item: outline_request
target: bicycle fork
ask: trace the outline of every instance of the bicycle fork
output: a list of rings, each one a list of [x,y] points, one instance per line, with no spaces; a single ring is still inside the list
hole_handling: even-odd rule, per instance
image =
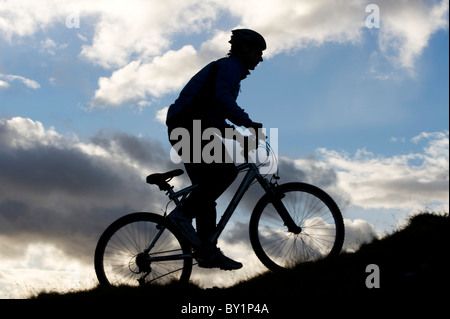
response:
[[[302,228],[295,223],[292,217],[287,210],[285,206],[281,200],[284,196],[285,195],[278,193],[275,189],[274,194],[270,194],[270,201],[273,205],[283,221],[285,226],[289,229],[287,230],[292,233],[297,235],[298,234],[302,231]]]
[[[285,226],[287,227],[288,231],[296,235],[302,232],[302,228],[296,224],[292,217],[289,213],[282,201],[285,195],[279,192],[276,184],[270,182],[265,178],[261,176],[256,176],[259,182],[266,192],[267,196],[269,197],[269,201],[274,207],[280,216]]]

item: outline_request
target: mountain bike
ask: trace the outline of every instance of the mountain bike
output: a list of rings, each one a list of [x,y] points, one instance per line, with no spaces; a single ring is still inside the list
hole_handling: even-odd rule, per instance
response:
[[[335,201],[324,191],[312,185],[300,182],[292,182],[279,185],[278,169],[270,178],[260,173],[261,164],[257,164],[248,160],[247,155],[244,162],[236,166],[239,172],[246,173],[217,225],[216,230],[210,239],[210,243],[216,242],[248,189],[252,184],[259,184],[265,193],[256,204],[250,217],[249,232],[251,245],[257,257],[271,271],[290,268],[300,263],[326,258],[339,254],[342,248],[345,233],[342,215]],[[177,191],[169,183],[171,179],[184,173],[180,168],[168,172],[149,175],[146,179],[147,183],[158,186],[161,191],[165,192],[169,199],[164,215],[146,212],[133,213],[120,218],[111,224],[100,237],[95,252],[95,270],[100,284],[106,286],[157,284],[162,285],[176,281],[185,283],[189,281],[195,259],[195,253],[189,243],[172,225],[168,220],[167,207],[173,201],[177,207],[183,202],[197,185],[192,185]],[[267,149],[270,153],[270,145],[266,143]]]

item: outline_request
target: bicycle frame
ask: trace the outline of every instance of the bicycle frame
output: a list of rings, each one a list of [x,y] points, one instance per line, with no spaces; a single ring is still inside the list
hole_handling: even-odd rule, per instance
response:
[[[248,169],[248,170],[236,192],[217,225],[216,230],[208,242],[212,243],[216,242],[227,224],[244,195],[255,179],[256,179],[271,199],[272,203],[280,215],[283,221],[290,231],[297,234],[301,232],[301,228],[297,226],[281,201],[281,197],[276,192],[275,184],[271,183],[268,179],[261,175],[256,164],[247,162],[236,166],[238,172]],[[172,188],[168,190],[168,196],[178,206],[197,185],[193,185],[176,192],[174,192]],[[179,197],[182,197],[180,201]]]
[[[270,188],[270,182],[259,174],[257,166],[253,163],[248,163],[241,164],[236,167],[239,172],[248,169],[248,171],[228,206],[218,223],[215,231],[209,241],[211,243],[215,242],[221,234],[243,196],[253,182],[256,177],[265,190]],[[177,208],[193,189],[198,186],[195,184],[175,192],[172,187],[167,192],[169,199],[174,201]],[[151,262],[154,261],[177,260],[183,259],[188,257],[192,257],[191,255],[181,254],[175,254],[177,255],[165,256],[149,256],[148,260]],[[164,228],[161,228],[146,250],[144,250],[144,254],[148,254],[154,246],[164,231]]]
[[[256,164],[247,162],[236,166],[237,170],[240,172],[247,169],[247,172],[232,199],[218,223],[215,231],[209,240],[211,244],[215,243],[223,231],[239,203],[248,189],[256,179],[265,191],[270,201],[280,216],[288,230],[294,234],[298,234],[302,231],[301,227],[297,226],[284,205],[281,200],[283,195],[279,194],[277,191],[276,183],[272,183],[260,173]],[[137,256],[137,260],[140,256],[148,262],[155,262],[175,260],[182,260],[193,257],[192,253],[184,253],[165,256],[159,256],[151,255],[150,252],[165,230],[163,225],[148,247],[143,252]],[[188,195],[198,185],[191,185],[181,190],[174,192],[171,186],[167,192],[169,199],[173,200],[178,207]],[[143,280],[148,274],[138,280]]]
[[[267,196],[270,196],[270,200],[290,232],[297,234],[301,232],[301,228],[296,224],[285,207],[281,200],[283,198],[276,192],[276,184],[271,183],[268,179],[261,175],[256,164],[247,162],[236,166],[238,172],[248,169],[248,170],[232,199],[218,223],[215,231],[209,240],[210,243],[215,243],[221,234],[234,212],[239,203],[248,189],[254,181],[256,179],[265,191]],[[171,187],[167,192],[169,199],[173,200],[178,207],[192,190],[198,186],[196,185],[192,185],[176,192]],[[176,255],[164,256],[148,256],[148,262],[156,261],[179,260],[192,257],[192,254],[174,254]],[[165,228],[163,226],[143,254],[148,254],[162,234]]]

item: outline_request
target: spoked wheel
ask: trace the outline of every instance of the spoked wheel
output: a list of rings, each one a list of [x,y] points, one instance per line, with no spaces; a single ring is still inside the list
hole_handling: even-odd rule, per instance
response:
[[[343,220],[340,210],[331,197],[317,187],[302,183],[289,183],[278,186],[278,192],[283,195],[282,202],[298,227],[298,231],[290,232],[267,196],[262,197],[255,207],[250,222],[250,238],[252,246],[257,256],[265,266],[272,270],[290,268],[302,262],[312,261],[339,254],[342,248],[345,233]]]
[[[95,253],[95,270],[100,284],[104,286],[135,286],[154,283],[162,285],[177,281],[188,283],[192,269],[192,258],[190,246],[181,241],[177,233],[173,231],[162,216],[150,213],[134,213],[120,218],[109,226],[102,235],[97,245]]]

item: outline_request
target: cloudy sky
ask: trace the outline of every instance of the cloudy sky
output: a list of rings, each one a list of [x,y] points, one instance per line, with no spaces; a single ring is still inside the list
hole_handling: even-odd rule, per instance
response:
[[[19,298],[45,289],[65,290],[94,286],[93,257],[96,241],[104,229],[116,218],[132,211],[159,211],[166,202],[158,190],[145,184],[146,174],[178,167],[169,160],[170,147],[163,122],[167,109],[183,86],[196,71],[211,61],[226,56],[231,29],[242,27],[255,29],[266,38],[268,45],[263,62],[242,84],[238,103],[257,121],[269,128],[277,128],[281,181],[301,180],[323,187],[337,199],[346,220],[347,248],[352,249],[375,234],[382,235],[396,228],[409,215],[425,209],[448,211],[449,179],[449,67],[448,0],[348,1],[318,0],[192,0],[64,1],[0,0],[0,298]],[[236,259],[248,257],[247,222],[250,208],[257,196],[249,194],[221,242],[224,251]],[[231,274],[212,271],[195,272],[201,284],[225,285],[262,269],[257,260],[250,259],[241,271]],[[187,185],[187,178],[178,178],[178,186]],[[223,208],[230,195],[225,194],[219,206]],[[373,2],[379,10],[371,10]]]

